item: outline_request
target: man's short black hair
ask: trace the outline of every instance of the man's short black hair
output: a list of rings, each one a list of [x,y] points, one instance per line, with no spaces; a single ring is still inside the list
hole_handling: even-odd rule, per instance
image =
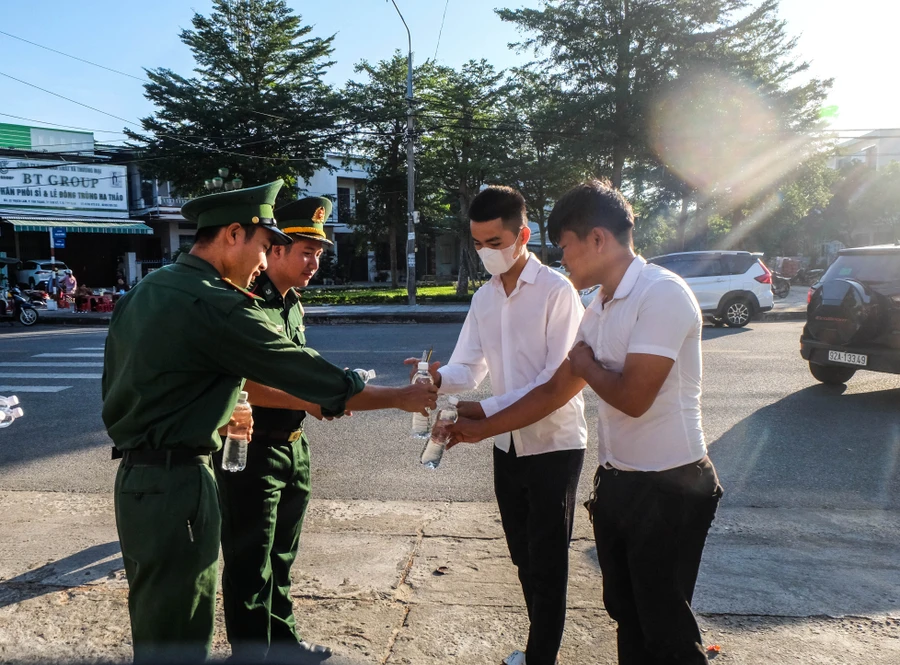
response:
[[[478,193],[469,207],[469,219],[474,222],[485,222],[500,218],[503,223],[504,227],[516,233],[526,224],[527,217],[525,200],[521,193],[511,187],[503,186],[490,186]]]
[[[582,240],[596,227],[606,228],[621,245],[631,245],[634,225],[634,214],[631,206],[619,190],[615,189],[607,179],[592,179],[573,187],[556,202],[548,218],[548,232],[551,242],[557,245],[563,232],[572,231]]]
[[[207,246],[212,243],[221,231],[228,226],[217,226],[215,227],[206,227],[196,230],[194,238],[194,246],[201,247]],[[249,242],[255,235],[260,226],[256,225],[242,225],[245,230],[245,242]]]

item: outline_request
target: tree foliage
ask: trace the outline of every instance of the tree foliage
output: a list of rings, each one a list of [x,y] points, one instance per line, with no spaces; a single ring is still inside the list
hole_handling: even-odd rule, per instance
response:
[[[182,194],[202,194],[203,182],[223,166],[243,178],[245,185],[257,185],[280,178],[293,185],[326,165],[324,152],[337,145],[339,136],[335,131],[336,96],[321,78],[331,64],[332,38],[313,37],[311,28],[281,0],[214,0],[210,16],[194,13],[191,30],[183,30],[179,38],[192,50],[196,66],[190,78],[164,68],[146,70],[151,83],[145,84],[145,97],[157,107],[154,115],[141,119],[143,132],[126,132],[147,160],[141,167],[147,174],[171,181]]]
[[[676,222],[676,249],[707,246],[710,217],[727,217],[732,227],[740,226],[748,202],[769,203],[806,159],[818,153],[819,145],[809,145],[804,133],[818,126],[818,113],[830,82],[803,78],[809,66],[796,55],[796,39],[789,37],[784,22],[778,18],[778,0],[764,0],[755,4],[746,0],[548,0],[536,9],[498,9],[501,19],[516,24],[524,38],[515,46],[536,56],[530,70],[559,87],[559,131],[581,138],[570,144],[569,158],[581,163],[587,171],[608,177],[648,214]]]
[[[360,81],[352,80],[346,84],[342,94],[347,120],[350,126],[345,142],[347,153],[364,155],[370,161],[364,195],[357,197],[357,214],[351,222],[357,234],[368,243],[379,240],[388,241],[392,287],[398,289],[398,244],[407,224],[407,175],[406,142],[407,106],[406,97],[407,73],[407,59],[398,51],[389,59],[373,64],[363,60],[355,66],[355,73],[364,77]]]

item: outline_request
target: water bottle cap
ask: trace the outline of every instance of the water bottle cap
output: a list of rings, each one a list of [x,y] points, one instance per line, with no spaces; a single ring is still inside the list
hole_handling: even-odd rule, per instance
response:
[[[429,369],[429,363],[427,362],[419,362],[417,368],[418,366],[418,371],[428,371]]]
[[[450,396],[448,400],[449,404],[453,406],[457,406],[459,402],[459,398],[456,396]]]
[[[247,401],[249,397],[249,393],[245,391],[241,391],[239,395],[239,401]]]

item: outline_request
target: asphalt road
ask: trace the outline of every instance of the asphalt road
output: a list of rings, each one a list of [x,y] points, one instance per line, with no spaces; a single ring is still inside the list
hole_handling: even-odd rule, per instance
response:
[[[814,382],[799,354],[800,323],[759,323],[740,330],[705,328],[704,422],[712,456],[727,494],[722,505],[736,507],[885,509],[897,510],[900,505],[900,421],[896,416],[900,393],[900,377],[861,372],[844,388],[829,388]],[[18,394],[27,415],[0,433],[0,489],[31,489],[90,492],[111,490],[116,463],[109,460],[109,442],[100,419],[100,379],[105,328],[42,327],[29,331],[18,326],[0,329],[0,395]],[[319,498],[488,501],[493,499],[489,444],[461,446],[448,453],[438,471],[426,471],[417,463],[421,445],[408,437],[409,415],[398,412],[362,413],[334,422],[313,422],[308,429],[313,444],[313,490]],[[338,365],[376,369],[378,385],[399,385],[407,379],[402,359],[434,345],[435,359],[448,359],[460,325],[381,325],[318,327],[307,330],[310,344]],[[596,460],[595,397],[588,392],[587,403],[591,440],[582,479],[582,493],[586,494]]]

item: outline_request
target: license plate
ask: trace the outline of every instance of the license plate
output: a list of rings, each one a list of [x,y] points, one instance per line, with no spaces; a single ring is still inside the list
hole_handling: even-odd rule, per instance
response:
[[[842,363],[857,366],[867,366],[868,355],[835,351],[828,351],[828,358],[829,361]]]

